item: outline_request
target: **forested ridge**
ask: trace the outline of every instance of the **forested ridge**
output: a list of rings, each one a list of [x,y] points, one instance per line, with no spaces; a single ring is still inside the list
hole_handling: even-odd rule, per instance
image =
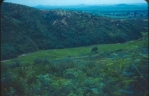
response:
[[[62,48],[70,48],[74,47],[85,46],[95,44],[121,43],[131,40],[134,40],[140,38],[141,34],[141,32],[145,32],[148,30],[147,26],[147,21],[140,19],[133,19],[129,20],[121,19],[116,19],[98,16],[86,13],[79,12],[75,11],[57,10],[40,10],[30,7],[22,5],[4,2],[2,5],[1,10],[2,8],[1,17],[1,59],[3,60],[12,58],[16,57],[21,54],[26,53],[33,52],[39,50],[55,49]]]

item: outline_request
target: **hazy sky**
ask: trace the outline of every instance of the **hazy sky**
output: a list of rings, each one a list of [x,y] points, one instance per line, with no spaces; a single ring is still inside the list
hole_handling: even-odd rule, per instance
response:
[[[4,0],[5,2],[9,2],[21,4],[30,6],[41,5],[70,5],[85,4],[89,4],[87,5],[92,4],[113,4],[126,3],[124,4],[131,3],[145,3],[145,0]]]

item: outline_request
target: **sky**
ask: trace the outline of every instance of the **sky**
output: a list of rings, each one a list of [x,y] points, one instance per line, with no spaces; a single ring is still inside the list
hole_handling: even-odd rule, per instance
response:
[[[146,3],[145,0],[3,0],[6,2],[10,2],[14,3],[21,4],[29,6],[44,5],[50,5],[54,6],[57,5],[55,6],[62,5],[73,5],[84,4],[88,5],[99,4],[119,4],[123,3],[123,4],[138,3]]]

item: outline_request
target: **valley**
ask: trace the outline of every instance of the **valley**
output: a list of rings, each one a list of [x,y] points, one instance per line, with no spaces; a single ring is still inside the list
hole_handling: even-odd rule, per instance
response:
[[[86,5],[73,6],[62,9],[53,8],[55,9],[48,9],[40,8],[43,6],[38,6],[38,8],[12,3],[4,2],[1,7],[2,8],[1,15],[1,95],[4,96],[148,96],[148,80],[149,82],[148,71],[149,58],[148,55],[148,20],[146,16],[146,6],[144,7],[136,5],[132,6],[123,4],[110,6],[84,6]],[[120,12],[123,8],[123,11],[127,5],[126,12],[132,13],[131,17],[127,16],[125,17],[121,15],[126,13],[124,12]],[[109,12],[106,12],[107,8],[109,8]],[[81,11],[86,9],[86,12]],[[98,8],[101,10],[94,10]],[[138,7],[137,11],[134,10]],[[114,12],[111,8],[114,8]],[[121,9],[116,9],[120,7]],[[117,16],[116,14],[121,14]]]
[[[20,4],[3,3],[2,10],[2,17],[1,21],[2,23],[1,28],[2,26],[1,35],[2,39],[1,40],[1,50],[2,48],[1,55],[2,53],[1,59],[4,60],[14,58],[22,54],[30,53],[31,52],[35,52],[39,50],[60,49],[77,47],[93,45],[98,44],[99,44],[122,43],[133,40],[139,39],[141,36],[141,32],[147,32],[148,28],[148,21],[143,19],[135,19],[137,18],[129,19],[118,19],[106,17],[95,15],[89,13],[85,13],[76,11],[64,10],[39,10],[31,7],[19,5]]]

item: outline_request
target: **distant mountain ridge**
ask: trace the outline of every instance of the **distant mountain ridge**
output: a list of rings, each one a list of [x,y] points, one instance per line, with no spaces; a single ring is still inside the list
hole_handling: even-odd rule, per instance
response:
[[[39,10],[35,8],[30,7],[21,5],[20,4],[6,3],[5,2],[2,4],[1,29],[2,27],[1,34],[1,59],[3,60],[13,58],[21,54],[32,52],[39,50],[55,49],[60,48],[76,47],[81,46],[85,46],[95,44],[116,43],[120,43],[140,38],[141,34],[140,32],[144,32],[148,30],[147,27],[147,21],[133,19],[131,20],[121,20],[108,18],[94,15],[75,11],[61,10]]]
[[[107,7],[111,7],[112,9],[113,6],[118,8],[121,7],[125,7],[127,10],[127,7],[135,7],[137,9],[142,8],[147,9],[148,5],[146,3],[142,3],[138,4],[139,3],[135,3],[133,4],[108,4],[94,5],[87,5],[83,4],[75,5],[42,5],[32,6],[32,7],[40,9],[45,9],[58,8],[65,9],[69,9],[74,8],[72,9],[81,8],[79,7],[83,8],[82,10],[83,12],[84,8],[89,8],[95,7],[99,8],[102,7],[106,8]]]
[[[133,17],[138,18],[143,18],[147,19],[148,17],[147,12],[148,14],[148,5],[145,3],[136,4],[138,3],[134,4],[115,4],[107,5],[109,4],[101,5],[83,5],[85,4],[78,5],[74,5],[53,6],[48,5],[44,6],[45,5],[34,6],[32,7],[42,10],[55,10],[59,9],[68,10],[81,12],[94,14],[100,16],[106,16],[112,18],[135,18]],[[137,15],[135,14],[136,12],[137,14]]]

